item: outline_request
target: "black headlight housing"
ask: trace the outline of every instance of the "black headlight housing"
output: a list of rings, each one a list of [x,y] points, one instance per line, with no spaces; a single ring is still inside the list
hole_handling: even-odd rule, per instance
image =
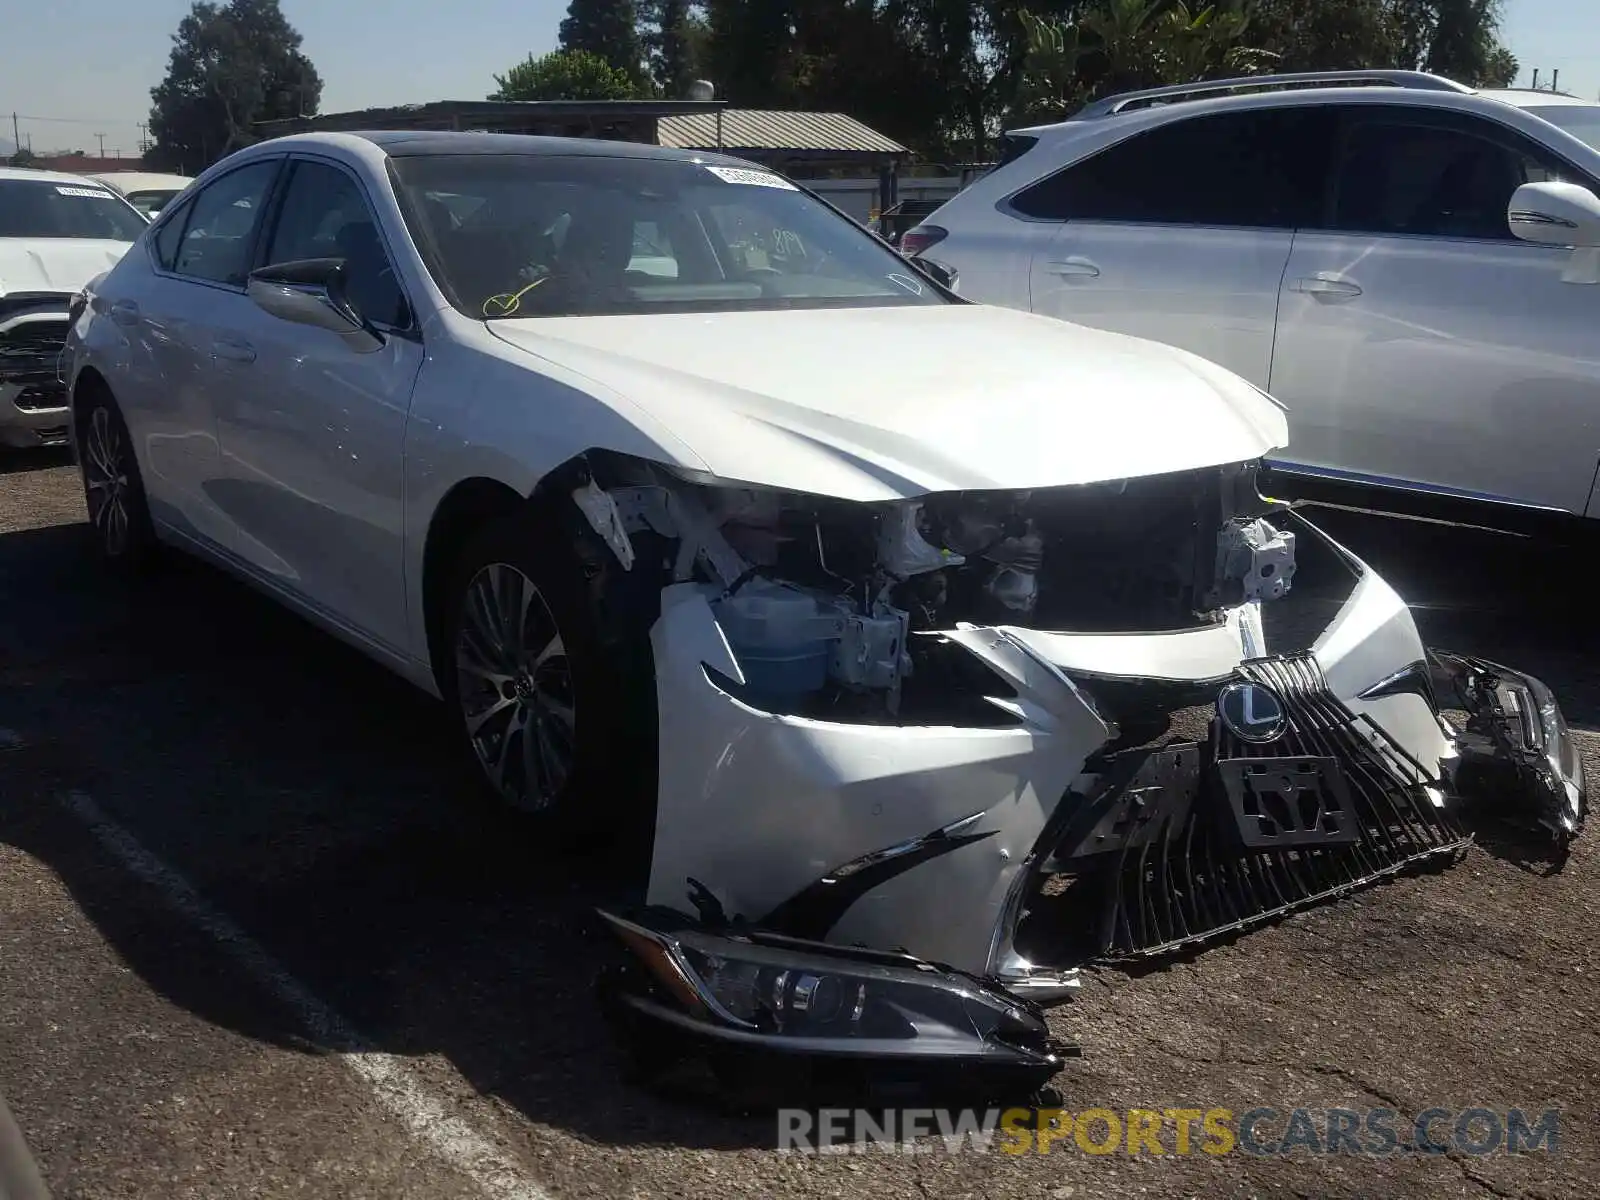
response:
[[[977,978],[906,955],[838,946],[739,928],[711,929],[677,913],[653,910],[626,916],[600,912],[608,927],[632,953],[629,960],[603,974],[599,988],[604,1012],[637,1062],[658,1070],[691,1059],[708,1065],[719,1083],[759,1105],[812,1104],[821,1095],[865,1094],[959,1098],[968,1103],[1031,1096],[1057,1072],[1074,1049],[1053,1039],[1038,1007]]]

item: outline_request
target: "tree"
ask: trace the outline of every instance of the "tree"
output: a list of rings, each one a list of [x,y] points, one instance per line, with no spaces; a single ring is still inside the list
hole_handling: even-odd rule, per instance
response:
[[[523,62],[515,64],[503,75],[495,75],[497,89],[487,99],[521,101],[546,100],[619,100],[636,98],[640,87],[628,73],[611,65],[598,55],[583,50],[562,50],[539,56],[529,55]]]
[[[643,80],[643,52],[638,33],[635,0],[571,0],[567,15],[559,27],[560,48],[567,51],[584,51],[597,56],[613,68],[623,71],[633,80]]]
[[[703,14],[691,0],[638,0],[638,15],[644,31],[641,38],[650,74],[657,90],[668,99],[685,98],[690,83],[707,73],[707,53],[710,31]]]
[[[276,0],[230,0],[226,5],[199,0],[174,33],[166,78],[151,92],[153,104],[149,124],[152,144],[145,157],[150,166],[195,174],[230,152],[258,140],[254,127],[258,121],[316,114],[323,84],[312,63],[300,52],[302,37],[285,19]]]

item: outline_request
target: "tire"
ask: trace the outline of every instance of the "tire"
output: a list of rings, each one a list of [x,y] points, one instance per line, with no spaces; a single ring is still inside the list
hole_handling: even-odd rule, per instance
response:
[[[602,643],[588,587],[594,572],[555,531],[558,523],[529,511],[502,519],[483,529],[463,547],[449,582],[438,678],[460,740],[485,797],[534,821],[564,842],[595,848],[637,850],[654,801],[654,687],[647,668]],[[505,617],[520,611],[520,622]]]
[[[158,547],[142,478],[127,426],[112,396],[100,390],[93,395],[79,427],[78,459],[90,524],[101,559],[121,571],[136,572],[148,567],[156,557]]]

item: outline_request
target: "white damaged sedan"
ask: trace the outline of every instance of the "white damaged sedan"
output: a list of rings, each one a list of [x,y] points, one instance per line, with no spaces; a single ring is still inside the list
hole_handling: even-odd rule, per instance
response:
[[[607,980],[606,1007],[625,1031],[743,1061],[827,1060],[883,1073],[1042,1080],[1060,1063],[1034,1001],[1065,994],[1080,963],[1166,953],[1336,895],[1465,846],[1464,808],[1482,799],[1570,839],[1585,812],[1582,773],[1556,702],[1539,682],[1488,662],[1425,650],[1403,601],[1356,557],[1256,490],[1254,463],[1289,440],[1283,410],[1229,371],[1177,349],[964,301],[781,176],[729,159],[623,144],[470,133],[299,135],[254,146],[211,168],[86,295],[69,337],[73,426],[94,530],[112,563],[142,564],[162,542],[218,562],[445,701],[486,790],[519,808],[592,833],[630,825],[650,843],[647,906],[604,916],[634,956]]]

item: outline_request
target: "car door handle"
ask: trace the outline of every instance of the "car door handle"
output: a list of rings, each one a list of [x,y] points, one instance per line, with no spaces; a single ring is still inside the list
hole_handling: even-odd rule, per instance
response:
[[[118,300],[109,307],[109,314],[113,322],[121,326],[129,327],[137,325],[140,320],[140,311],[137,303],[130,300]]]
[[[213,356],[218,359],[242,363],[253,363],[257,357],[255,348],[246,342],[236,340],[219,338],[214,340],[212,346]]]
[[[1297,279],[1294,284],[1294,290],[1302,293],[1334,299],[1353,298],[1363,294],[1363,289],[1354,282],[1332,273],[1319,273],[1312,276]]]
[[[1048,261],[1045,265],[1045,271],[1063,277],[1095,278],[1101,274],[1100,268],[1090,260],[1080,257],[1073,257],[1063,260]]]

